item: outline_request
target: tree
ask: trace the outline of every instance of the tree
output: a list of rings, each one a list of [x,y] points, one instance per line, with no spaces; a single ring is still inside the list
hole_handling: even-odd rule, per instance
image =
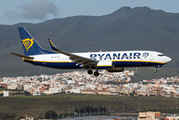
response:
[[[46,112],[45,113],[45,117],[46,119],[50,119],[51,118],[52,119],[57,117],[57,115],[55,111],[49,110]]]

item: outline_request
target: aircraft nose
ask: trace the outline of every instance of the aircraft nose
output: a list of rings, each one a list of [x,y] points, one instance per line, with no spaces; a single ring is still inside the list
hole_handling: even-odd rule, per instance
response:
[[[172,59],[171,58],[166,56],[165,59],[166,63],[170,62]]]

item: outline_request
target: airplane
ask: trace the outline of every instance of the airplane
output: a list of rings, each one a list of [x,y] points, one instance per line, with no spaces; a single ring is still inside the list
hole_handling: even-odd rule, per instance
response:
[[[158,72],[156,68],[159,68],[168,63],[172,60],[170,57],[164,56],[164,54],[159,52],[153,51],[146,51],[141,50],[129,51],[111,51],[101,52],[103,51],[97,52],[89,52],[75,53],[71,53],[58,49],[49,38],[48,40],[50,45],[52,49],[53,50],[57,52],[51,52],[43,49],[32,36],[25,28],[26,27],[18,27],[19,32],[24,52],[25,55],[23,55],[11,52],[9,53],[15,55],[22,58],[24,61],[32,64],[36,66],[40,66],[59,69],[87,69],[87,73],[91,75],[93,74],[95,76],[99,76],[99,74],[98,70],[101,69],[105,69],[109,72],[123,72],[125,67],[151,67],[151,66],[155,67],[154,72]],[[97,71],[93,72],[93,70],[94,69]]]

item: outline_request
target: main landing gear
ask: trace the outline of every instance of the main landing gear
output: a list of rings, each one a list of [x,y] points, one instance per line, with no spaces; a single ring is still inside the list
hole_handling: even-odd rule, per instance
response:
[[[94,74],[94,76],[97,76],[95,77],[99,76],[99,72],[97,71],[95,71]]]
[[[86,72],[90,75],[94,74],[92,73],[94,72],[90,69]]]
[[[90,75],[92,75],[93,73],[94,72],[90,69],[86,72]],[[97,76],[95,77],[99,76],[99,73],[97,69],[94,73],[94,76]]]

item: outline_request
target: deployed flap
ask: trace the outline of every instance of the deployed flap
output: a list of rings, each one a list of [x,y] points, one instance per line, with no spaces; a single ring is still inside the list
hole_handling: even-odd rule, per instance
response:
[[[35,58],[33,57],[31,57],[19,54],[10,52],[9,53],[17,56],[22,58],[33,59]]]
[[[50,39],[48,39],[49,42],[52,49],[56,51],[65,55],[69,56],[69,60],[70,59],[73,61],[77,62],[78,64],[93,65],[97,65],[98,61],[94,60],[81,56],[80,56],[70,53],[57,49],[55,45],[54,45]]]

